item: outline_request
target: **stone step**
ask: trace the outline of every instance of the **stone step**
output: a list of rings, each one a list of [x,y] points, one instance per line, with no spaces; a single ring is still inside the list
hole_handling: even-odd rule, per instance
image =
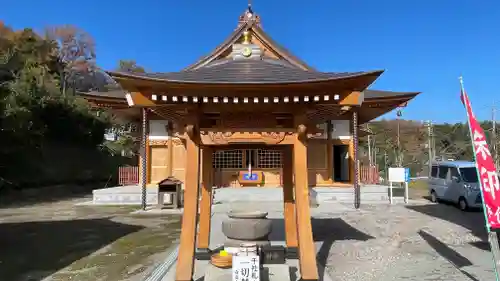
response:
[[[233,202],[278,202],[283,200],[283,192],[281,188],[249,188],[229,188],[215,189],[214,202],[224,203]],[[140,186],[124,186],[94,190],[93,193],[93,204],[100,205],[141,204],[142,193]],[[319,203],[324,202],[352,202],[354,199],[354,189],[351,187],[316,187],[311,189],[311,200]],[[379,186],[374,185],[370,186],[361,186],[361,201],[383,201],[388,202],[388,190],[387,186]],[[147,187],[146,202],[149,205],[157,204],[158,199],[157,188],[153,187]],[[165,196],[165,204],[171,203],[171,196]]]
[[[123,187],[117,187],[101,189],[93,191],[93,204],[98,205],[137,205],[142,203],[142,192],[140,188],[136,186],[129,187],[125,186]],[[148,186],[146,196],[146,205],[156,205],[158,202],[158,195],[157,188],[149,188]],[[171,196],[165,195],[164,198],[164,204],[170,204],[172,199]]]

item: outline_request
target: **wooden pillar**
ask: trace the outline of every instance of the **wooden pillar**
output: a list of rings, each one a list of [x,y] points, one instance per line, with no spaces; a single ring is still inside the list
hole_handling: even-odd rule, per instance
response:
[[[309,198],[307,156],[307,135],[304,116],[295,119],[297,130],[293,147],[293,159],[295,178],[295,196],[296,206],[297,228],[299,252],[299,260],[301,280],[319,280],[316,258],[316,254],[312,230]]]
[[[151,164],[149,137],[149,114],[147,108],[143,108],[141,111],[141,124],[140,131],[141,139],[139,155],[138,164],[138,170],[139,186],[142,186],[142,182],[145,177],[144,182],[146,185],[150,182]]]
[[[148,154],[149,146],[149,130],[148,109],[143,107],[141,111],[142,113],[141,147],[140,156],[141,154],[139,172],[140,170],[140,178],[139,180],[141,188],[141,207],[145,211],[147,202],[147,197],[146,199],[147,193],[146,186],[148,181],[149,167],[149,152]]]
[[[146,165],[146,184],[152,183],[151,182],[151,165],[152,167],[151,160],[151,148],[149,138],[149,132],[146,140],[145,149],[146,147],[146,161],[145,159]],[[149,131],[149,119],[147,124],[148,128],[148,133]]]
[[[327,174],[329,183],[333,183],[333,177],[334,179],[333,171],[334,167],[333,150],[333,144],[331,140],[333,128],[332,122],[328,120],[327,125],[327,130],[326,128],[327,134]]]
[[[203,147],[202,154],[202,182],[201,201],[200,205],[199,226],[198,232],[197,245],[198,251],[207,253],[209,251],[209,247],[211,224],[212,195],[213,179],[213,171],[212,167],[213,153],[213,149],[210,147]]]
[[[355,200],[354,205],[357,210],[360,206],[361,195],[360,188],[360,179],[358,155],[358,108],[354,108],[353,112],[352,121],[352,128],[353,132],[352,137],[353,157],[354,167],[354,183],[353,183],[355,191]]]
[[[297,234],[296,211],[293,183],[293,152],[291,148],[287,146],[286,148],[282,150],[283,160],[283,187],[284,209],[285,232],[287,251],[287,258],[297,258],[297,245],[298,247]]]
[[[168,150],[167,151],[167,176],[173,176],[173,153],[174,155],[173,146],[173,127],[171,121],[169,121],[167,127],[168,138],[167,143]]]
[[[182,218],[182,225],[181,230],[179,251],[176,270],[175,281],[192,281],[194,269],[194,264],[195,244],[198,208],[199,184],[199,180],[198,176],[199,170],[199,136],[197,133],[197,121],[186,125],[186,132],[188,137],[186,139],[186,166],[184,186],[184,210]]]
[[[349,141],[348,146],[349,165],[349,182],[354,185],[355,179],[355,170],[354,165],[355,167],[354,156],[354,150],[353,139],[352,137]]]

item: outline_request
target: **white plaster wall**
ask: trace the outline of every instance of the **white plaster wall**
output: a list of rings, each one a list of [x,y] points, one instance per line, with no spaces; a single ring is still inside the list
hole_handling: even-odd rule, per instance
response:
[[[168,121],[166,120],[150,120],[149,123],[149,139],[152,140],[165,140],[169,138],[168,131],[167,132]]]
[[[332,139],[350,139],[351,137],[350,121],[348,120],[331,120],[331,122],[333,126],[333,128],[331,136]]]

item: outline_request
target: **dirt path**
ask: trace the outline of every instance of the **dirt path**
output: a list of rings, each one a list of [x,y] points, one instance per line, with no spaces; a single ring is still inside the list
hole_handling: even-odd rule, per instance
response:
[[[180,216],[174,215],[151,216],[137,215],[129,215],[138,206],[106,207],[74,206],[77,203],[88,200],[88,198],[79,198],[31,205],[17,208],[7,207],[0,209],[0,274],[2,280],[21,281],[49,280],[54,281],[72,280],[85,281],[104,280],[108,281],[137,280],[148,274],[165,256],[165,252],[179,236],[180,228]]]

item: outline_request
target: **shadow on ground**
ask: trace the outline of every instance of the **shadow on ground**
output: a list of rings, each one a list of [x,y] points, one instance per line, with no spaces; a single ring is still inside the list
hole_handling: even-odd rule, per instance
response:
[[[485,228],[484,216],[481,210],[475,210],[468,212],[464,212],[457,209],[456,207],[444,204],[427,204],[429,205],[406,206],[407,208],[432,217],[438,218],[463,227],[469,230],[474,235],[485,242],[472,242],[470,244],[481,249],[489,251],[489,246],[487,240],[487,234]]]
[[[370,239],[374,239],[374,237],[358,230],[340,218],[312,218],[311,220],[313,235],[313,240],[316,242],[322,242],[319,250],[316,256],[317,261],[320,266],[319,270],[320,280],[323,280],[330,249],[331,249],[335,241],[344,240],[349,240],[366,241]],[[272,224],[273,230],[269,238],[272,241],[285,241],[284,219],[272,219]]]
[[[439,255],[445,259],[463,274],[471,280],[475,281],[479,281],[479,280],[464,270],[463,271],[463,267],[469,266],[473,265],[471,261],[457,252],[441,241],[432,235],[424,231],[420,230],[418,233],[427,243],[430,247],[434,249]]]
[[[144,227],[119,223],[106,219],[83,219],[81,220],[26,222],[20,223],[6,223],[0,224],[0,275],[3,280],[21,280],[30,281],[40,280],[111,243],[116,240],[131,233],[141,230]],[[26,276],[29,271],[30,276]]]
[[[48,203],[60,201],[62,200],[78,198],[91,195],[94,189],[104,188],[105,183],[92,183],[94,184],[76,185],[77,184],[69,185],[60,185],[45,187],[21,189],[22,190],[10,190],[0,193],[0,209],[3,209],[13,207],[20,207],[43,203]]]

